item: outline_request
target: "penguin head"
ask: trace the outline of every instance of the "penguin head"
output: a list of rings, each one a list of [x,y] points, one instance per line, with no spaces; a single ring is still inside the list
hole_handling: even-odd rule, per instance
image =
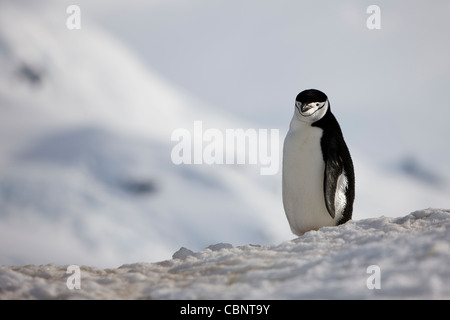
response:
[[[295,105],[295,114],[299,120],[306,122],[311,123],[315,122],[319,120],[325,115],[329,108],[329,104],[327,96],[322,92],[318,90],[314,89],[309,89],[301,92],[297,95]]]

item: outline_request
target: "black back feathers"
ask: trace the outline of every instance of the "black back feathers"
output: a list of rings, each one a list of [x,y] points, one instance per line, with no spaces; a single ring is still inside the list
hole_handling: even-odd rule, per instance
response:
[[[335,218],[335,197],[338,180],[340,175],[344,172],[347,179],[346,198],[346,205],[343,212],[343,215],[338,224],[342,224],[351,219],[355,194],[355,181],[353,164],[349,150],[346,144],[340,127],[335,117],[331,112],[330,105],[325,115],[319,120],[310,125],[321,128],[323,132],[321,139],[321,146],[323,158],[325,163],[324,184],[325,203],[328,211],[331,217]]]

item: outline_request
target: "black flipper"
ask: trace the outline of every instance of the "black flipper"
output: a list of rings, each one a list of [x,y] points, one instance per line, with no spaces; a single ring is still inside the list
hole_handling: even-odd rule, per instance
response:
[[[330,215],[334,220],[335,217],[335,198],[337,187],[338,180],[343,171],[342,162],[337,159],[333,156],[329,156],[325,164],[324,181],[324,189],[325,203],[328,211]]]

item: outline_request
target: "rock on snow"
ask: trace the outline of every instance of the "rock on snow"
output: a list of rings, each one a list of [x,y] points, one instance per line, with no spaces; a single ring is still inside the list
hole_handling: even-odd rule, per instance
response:
[[[228,299],[390,299],[415,298],[450,299],[450,247],[448,242],[450,238],[450,210],[428,209],[414,212],[402,218],[382,217],[349,222],[337,227],[325,227],[317,231],[308,232],[296,239],[271,246],[250,245],[235,247],[225,243],[213,245],[200,252],[196,252],[183,248],[176,252],[173,259],[155,263],[139,263],[124,265],[116,269],[104,269],[88,266],[80,266],[80,289],[69,289],[66,283],[71,282],[74,274],[66,272],[68,266],[47,265],[9,266],[0,266],[0,299]]]

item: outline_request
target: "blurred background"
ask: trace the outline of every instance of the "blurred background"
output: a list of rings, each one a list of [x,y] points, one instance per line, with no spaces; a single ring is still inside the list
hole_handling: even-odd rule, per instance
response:
[[[376,1],[381,10],[381,30],[370,30],[366,25],[370,1],[320,1],[202,0],[52,1],[0,0],[0,264],[12,265],[56,263],[116,267],[126,263],[166,260],[182,246],[197,251],[216,243],[269,245],[293,239],[281,204],[281,172],[272,176],[261,176],[256,165],[174,165],[169,157],[174,144],[170,134],[177,128],[193,129],[193,121],[200,120],[205,128],[280,129],[280,148],[293,113],[295,97],[303,89],[316,88],[327,94],[354,159],[356,178],[355,220],[384,216],[403,216],[413,211],[430,207],[450,208],[449,124],[450,44],[448,40],[450,1]],[[65,10],[73,3],[81,8],[81,29],[69,30],[65,24],[71,15]]]

